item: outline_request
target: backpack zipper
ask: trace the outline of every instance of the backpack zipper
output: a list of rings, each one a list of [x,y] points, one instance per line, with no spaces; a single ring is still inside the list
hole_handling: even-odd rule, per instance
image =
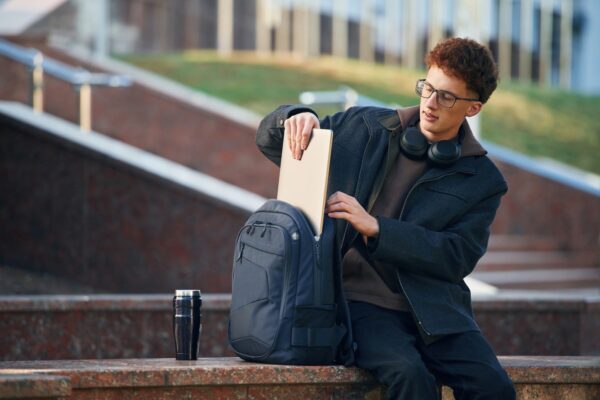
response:
[[[322,269],[320,263],[320,236],[314,236],[314,242],[313,251],[315,259],[315,267],[313,270],[313,280],[315,305],[323,305],[322,294],[322,286],[323,282]]]

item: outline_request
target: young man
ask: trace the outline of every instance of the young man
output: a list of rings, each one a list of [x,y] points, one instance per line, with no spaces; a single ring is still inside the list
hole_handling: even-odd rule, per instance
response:
[[[388,388],[388,399],[439,399],[438,382],[453,388],[455,399],[515,399],[513,385],[473,319],[469,289],[463,279],[472,272],[477,262],[486,251],[490,228],[502,195],[508,190],[505,181],[472,134],[464,117],[477,115],[497,86],[497,70],[489,51],[473,40],[454,38],[440,43],[427,56],[427,77],[416,82],[416,92],[421,98],[419,107],[394,110],[369,107],[351,109],[320,120],[312,110],[299,106],[281,106],[263,120],[257,133],[257,145],[268,158],[279,165],[284,131],[289,131],[291,152],[299,159],[309,143],[311,129],[320,127],[334,130],[334,142],[330,170],[330,182],[326,213],[336,221],[337,242],[343,257],[343,287],[349,301],[357,365],[368,370]]]

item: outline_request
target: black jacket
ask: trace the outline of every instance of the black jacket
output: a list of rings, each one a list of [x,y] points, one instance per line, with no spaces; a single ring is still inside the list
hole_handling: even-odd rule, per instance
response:
[[[406,198],[399,219],[378,217],[380,232],[375,245],[369,246],[369,255],[375,261],[395,269],[402,288],[417,321],[427,335],[442,335],[479,329],[472,316],[470,292],[463,279],[472,272],[476,264],[486,251],[491,225],[502,196],[507,190],[507,185],[497,168],[486,156],[463,157],[447,168],[430,167],[414,184]],[[321,128],[334,130],[328,194],[339,191],[352,195],[368,210],[373,202],[383,180],[378,175],[384,174],[392,153],[388,149],[396,150],[397,136],[403,129],[396,110],[370,107],[356,107],[320,120]],[[279,166],[283,141],[283,123],[289,117],[300,112],[313,110],[300,106],[281,106],[262,120],[257,133],[256,141],[260,150],[271,160]],[[356,235],[351,226],[343,220],[336,220],[337,242],[343,255]]]

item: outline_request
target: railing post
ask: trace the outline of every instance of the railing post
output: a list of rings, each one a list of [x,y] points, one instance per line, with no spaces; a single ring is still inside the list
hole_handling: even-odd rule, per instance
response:
[[[43,112],[43,61],[44,57],[41,52],[37,51],[33,58],[33,66],[29,68],[30,76],[29,99],[30,104],[35,112]]]
[[[84,83],[75,86],[75,89],[78,94],[79,121],[80,125],[80,129],[83,131],[91,131],[91,87],[89,83]]]

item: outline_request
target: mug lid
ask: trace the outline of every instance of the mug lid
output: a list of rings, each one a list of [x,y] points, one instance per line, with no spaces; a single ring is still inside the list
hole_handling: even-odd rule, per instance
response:
[[[201,292],[200,290],[188,289],[185,289],[181,290],[177,290],[175,291],[175,295],[178,297],[195,297],[193,296],[199,297],[201,296]]]

